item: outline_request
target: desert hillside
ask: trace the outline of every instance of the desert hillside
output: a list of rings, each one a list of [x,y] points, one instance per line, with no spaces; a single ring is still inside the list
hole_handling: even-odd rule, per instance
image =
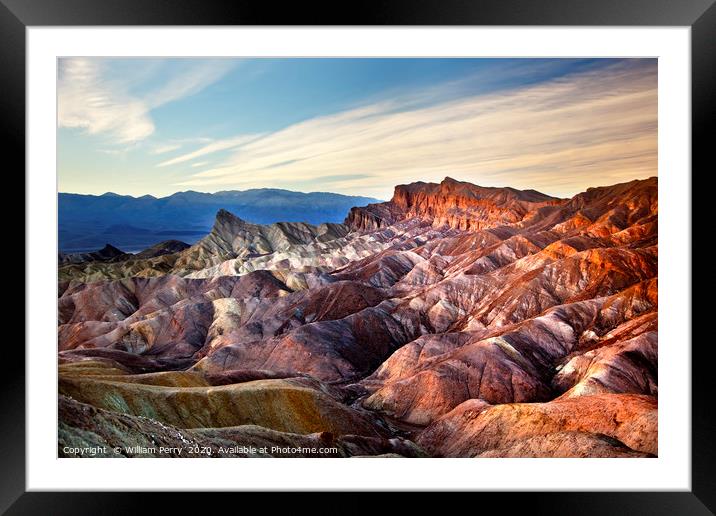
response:
[[[189,456],[187,446],[198,445],[212,456],[284,455],[280,452],[252,454],[240,447],[331,448],[330,452],[294,453],[289,456],[522,457],[644,457],[657,455],[658,206],[656,177],[588,190],[565,200],[530,190],[482,187],[446,178],[441,182],[398,185],[391,201],[350,208],[343,223],[250,223],[228,210],[219,209],[210,232],[191,246],[176,241],[164,242],[136,255],[109,248],[60,258],[58,303],[60,452],[68,446],[135,447],[137,456],[155,455],[152,444],[182,450],[167,455]]]

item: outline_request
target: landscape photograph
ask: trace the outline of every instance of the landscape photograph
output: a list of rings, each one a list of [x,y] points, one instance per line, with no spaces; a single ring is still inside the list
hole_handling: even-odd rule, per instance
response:
[[[57,350],[57,413],[57,455],[61,458],[658,458],[658,59],[556,58],[212,58],[66,57],[57,60]]]

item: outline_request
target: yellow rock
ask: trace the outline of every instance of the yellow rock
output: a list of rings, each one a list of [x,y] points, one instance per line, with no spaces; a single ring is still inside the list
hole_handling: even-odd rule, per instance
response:
[[[336,434],[378,435],[367,420],[357,412],[339,403],[326,394],[305,386],[294,380],[261,380],[221,386],[176,386],[189,383],[189,379],[199,377],[196,373],[171,372],[149,375],[136,375],[132,377],[101,377],[60,375],[60,393],[97,407],[118,412],[147,417],[182,428],[225,427],[252,424],[280,431],[304,434],[319,432],[329,432]]]

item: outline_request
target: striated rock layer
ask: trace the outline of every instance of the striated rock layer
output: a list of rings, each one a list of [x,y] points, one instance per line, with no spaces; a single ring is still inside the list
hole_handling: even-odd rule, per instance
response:
[[[558,199],[533,191],[480,187],[446,178],[441,184],[419,183],[397,186],[392,201],[352,209],[344,224],[251,224],[221,210],[210,234],[191,247],[156,256],[148,252],[128,260],[75,263],[60,267],[59,328],[60,392],[85,405],[127,418],[146,418],[180,429],[260,427],[261,439],[295,439],[269,433],[355,435],[370,439],[410,438],[419,444],[364,444],[340,456],[359,454],[359,448],[401,456],[423,450],[435,456],[656,456],[656,411],[658,392],[658,207],[656,178],[590,189],[570,199]],[[259,439],[251,429],[231,431],[235,439]]]
[[[477,230],[500,225],[513,224],[535,216],[540,209],[559,204],[560,200],[532,190],[522,191],[510,188],[488,188],[447,178],[439,184],[418,182],[407,185],[396,186],[393,198],[387,202],[352,208],[345,223],[357,230],[367,230],[387,227],[402,219],[417,217],[430,221],[436,227],[445,226],[467,230]]]

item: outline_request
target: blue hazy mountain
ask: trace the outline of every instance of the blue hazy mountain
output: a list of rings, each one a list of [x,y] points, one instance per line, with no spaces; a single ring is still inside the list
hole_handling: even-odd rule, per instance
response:
[[[58,197],[59,239],[59,249],[63,252],[84,252],[98,249],[109,244],[131,253],[163,240],[176,239],[192,244],[210,230],[218,210],[223,208],[245,220],[261,224],[280,222],[304,222],[315,224],[326,222],[343,222],[350,208],[380,201],[369,197],[351,196],[322,192],[304,193],[278,189],[253,189],[244,191],[223,191],[211,194],[192,191],[180,192],[161,198],[146,195],[139,197],[120,195],[110,192],[100,195],[60,193]]]

